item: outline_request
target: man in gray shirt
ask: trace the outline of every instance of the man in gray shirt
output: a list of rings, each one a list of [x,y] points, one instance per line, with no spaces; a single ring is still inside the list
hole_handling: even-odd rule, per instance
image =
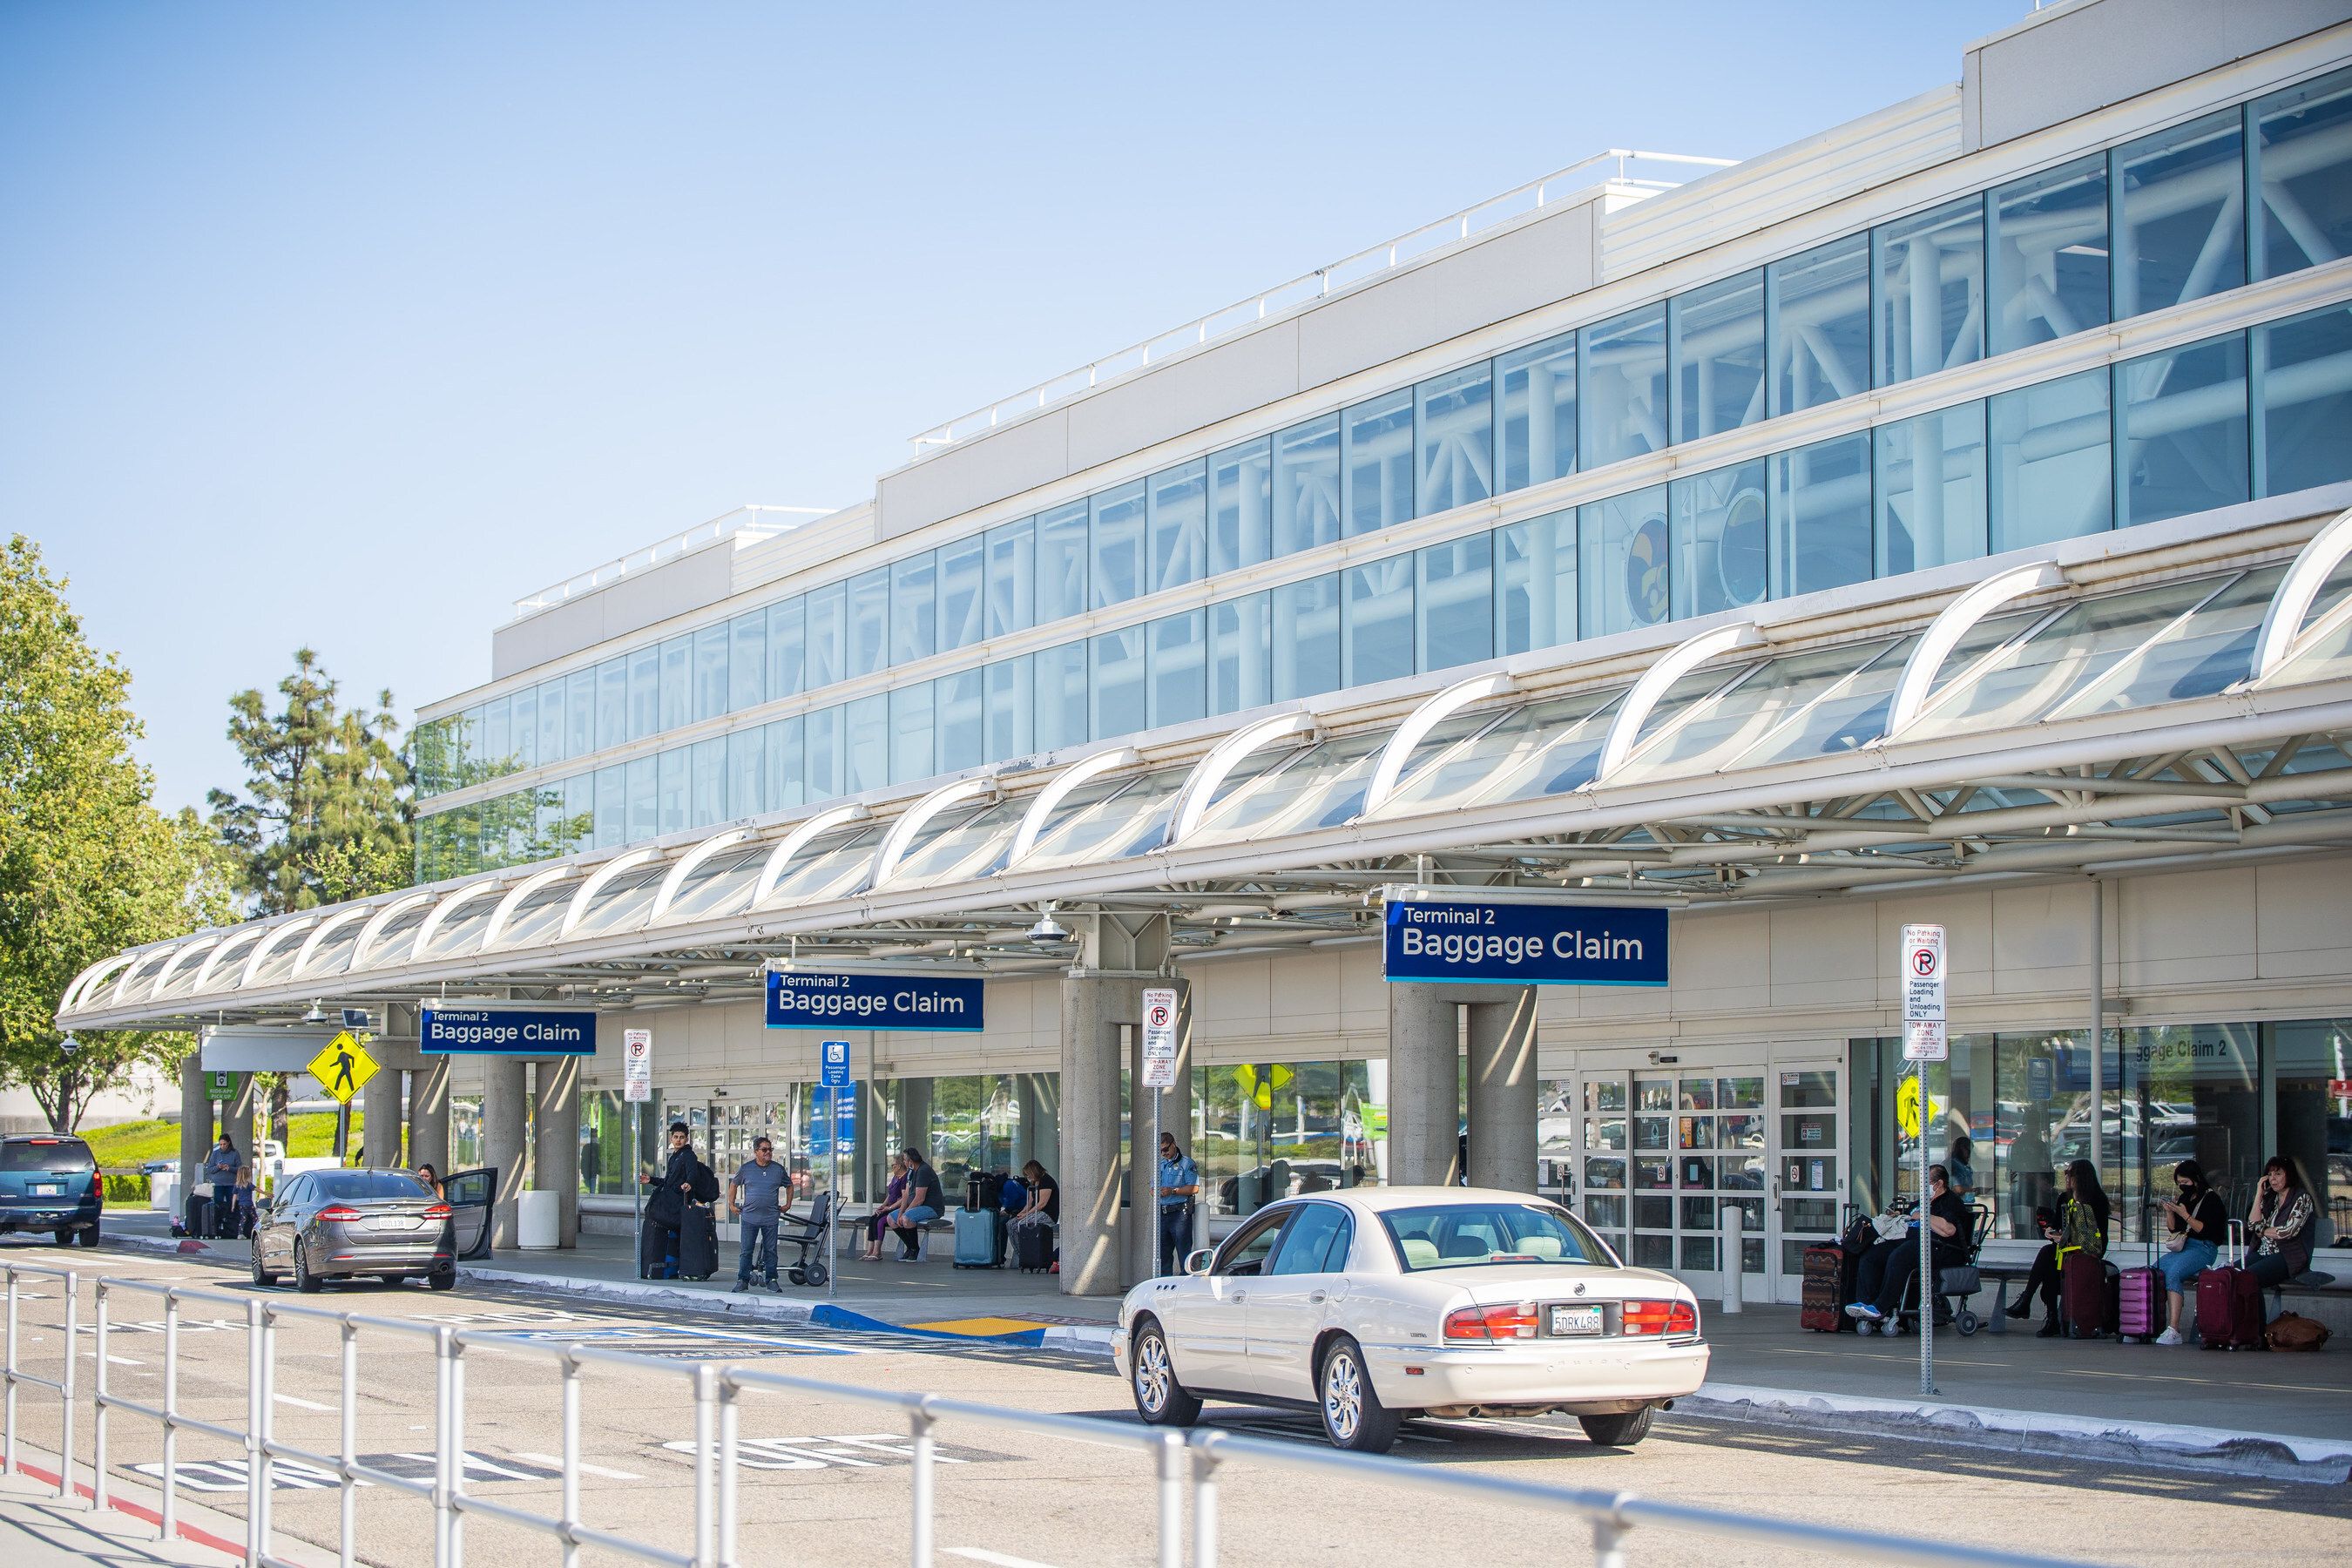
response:
[[[750,1289],[756,1242],[761,1272],[768,1289],[778,1290],[777,1262],[778,1232],[783,1191],[790,1178],[786,1168],[773,1160],[772,1142],[763,1136],[755,1142],[752,1161],[740,1166],[730,1182],[730,1209],[739,1221],[740,1243],[737,1293]]]
[[[200,1171],[200,1178],[212,1185],[212,1205],[209,1213],[210,1229],[215,1238],[235,1235],[234,1194],[237,1171],[243,1162],[229,1135],[224,1132],[208,1154]]]

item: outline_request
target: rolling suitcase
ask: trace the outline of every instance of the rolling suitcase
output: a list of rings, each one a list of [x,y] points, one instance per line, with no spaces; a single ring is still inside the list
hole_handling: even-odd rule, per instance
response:
[[[1053,1233],[1049,1226],[1031,1225],[1021,1227],[1016,1233],[1016,1255],[1018,1266],[1023,1272],[1042,1272],[1050,1268],[1054,1260]]]
[[[659,1279],[667,1277],[671,1261],[668,1256],[668,1241],[667,1230],[648,1217],[641,1225],[639,1241],[638,1277],[644,1279]]]
[[[2255,1276],[2245,1268],[2242,1222],[2230,1221],[2230,1235],[2238,1239],[2234,1250],[2225,1246],[2223,1256],[2231,1261],[2205,1268],[2196,1281],[2197,1335],[2206,1350],[2263,1348],[2265,1343],[2261,1286]]]
[[[2161,1272],[2151,1266],[2121,1269],[2116,1279],[2116,1299],[2114,1326],[2119,1341],[2150,1342],[2165,1329],[2165,1291]]]
[[[954,1239],[954,1267],[960,1268],[995,1268],[998,1261],[997,1235],[998,1216],[993,1211],[965,1208],[956,1212],[953,1217]]]
[[[677,1268],[679,1278],[694,1280],[707,1279],[718,1271],[718,1249],[715,1219],[712,1208],[705,1204],[688,1203],[679,1234]]]
[[[1842,1247],[1832,1244],[1808,1247],[1803,1251],[1800,1327],[1813,1331],[1836,1332],[1847,1327],[1850,1321],[1843,1310],[1849,1275],[1848,1256]]]
[[[1000,1173],[984,1171],[974,1171],[968,1176],[963,1207],[970,1210],[993,1211],[1001,1206],[1003,1178]]]
[[[2100,1338],[2111,1331],[2112,1289],[2108,1269],[2103,1259],[2078,1249],[2069,1254],[2060,1270],[2060,1300],[2062,1318],[2071,1338]]]

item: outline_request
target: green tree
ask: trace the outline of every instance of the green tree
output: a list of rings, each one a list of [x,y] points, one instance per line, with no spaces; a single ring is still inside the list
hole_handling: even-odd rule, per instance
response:
[[[95,1091],[121,1084],[140,1067],[173,1068],[189,1048],[187,1036],[145,1031],[110,1031],[80,1036],[68,1054],[55,1016],[66,987],[87,966],[121,950],[233,918],[225,877],[205,826],[191,811],[167,817],[152,805],[152,777],[130,752],[142,729],[126,703],[130,676],[115,657],[93,650],[35,543],[16,534],[0,556],[0,1086],[27,1088],[56,1131],[72,1131]]]

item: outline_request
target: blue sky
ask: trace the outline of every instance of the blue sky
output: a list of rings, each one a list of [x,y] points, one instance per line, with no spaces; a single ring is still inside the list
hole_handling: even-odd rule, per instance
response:
[[[40,540],[99,644],[128,660],[163,805],[240,781],[224,734],[229,692],[274,682],[309,643],[352,693],[390,686],[403,713],[488,677],[489,632],[517,596],[747,501],[835,506],[863,498],[919,429],[1611,145],[1745,157],[1958,78],[1962,46],[2021,16],[2028,0],[1934,5],[992,6],[96,5],[24,0],[0,10],[0,526]]]

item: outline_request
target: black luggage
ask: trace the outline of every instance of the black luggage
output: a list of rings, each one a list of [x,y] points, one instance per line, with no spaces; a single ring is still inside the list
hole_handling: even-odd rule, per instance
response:
[[[666,1278],[671,1261],[668,1256],[668,1234],[666,1228],[648,1216],[644,1221],[640,1229],[638,1272],[639,1279],[655,1279]]]
[[[1054,1250],[1052,1226],[1033,1224],[1019,1227],[1015,1232],[1017,1264],[1022,1272],[1043,1272],[1052,1266]]]
[[[211,1197],[207,1188],[193,1188],[186,1195],[184,1235],[189,1237],[208,1238],[212,1235],[210,1219]]]
[[[971,1173],[967,1179],[963,1207],[970,1211],[992,1212],[1001,1206],[1004,1176],[997,1173],[977,1170]]]
[[[694,1280],[707,1279],[718,1271],[719,1258],[715,1218],[712,1207],[699,1203],[687,1205],[679,1236],[677,1266],[679,1278]]]

